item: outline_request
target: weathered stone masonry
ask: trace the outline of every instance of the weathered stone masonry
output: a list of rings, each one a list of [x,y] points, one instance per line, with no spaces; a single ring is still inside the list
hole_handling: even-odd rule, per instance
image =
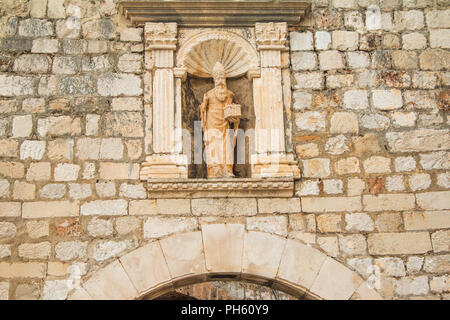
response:
[[[289,38],[291,61],[283,61],[285,70],[291,70],[292,108],[285,113],[286,126],[292,129],[292,141],[302,178],[295,181],[294,197],[152,199],[138,174],[147,154],[145,141],[151,134],[144,111],[144,49],[143,28],[132,25],[118,13],[118,1],[59,0],[1,1],[0,7],[0,299],[42,299],[139,298],[149,292],[155,296],[166,289],[206,280],[220,273],[260,282],[270,278],[274,287],[314,298],[332,299],[367,298],[402,299],[448,299],[450,295],[450,142],[449,127],[450,9],[448,0],[314,0],[301,27],[291,28]],[[226,261],[216,258],[217,243],[227,243],[229,247],[222,248]],[[185,265],[176,259],[185,252]]]

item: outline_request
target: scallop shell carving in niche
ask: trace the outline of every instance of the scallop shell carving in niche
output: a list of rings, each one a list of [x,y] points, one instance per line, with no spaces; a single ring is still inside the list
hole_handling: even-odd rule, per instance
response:
[[[224,66],[226,73],[226,77],[230,78],[242,76],[250,69],[250,58],[247,52],[235,42],[222,39],[209,39],[194,46],[188,53],[184,61],[184,65],[187,69],[187,72],[193,75],[203,78],[211,78],[213,68],[216,62],[220,62]]]

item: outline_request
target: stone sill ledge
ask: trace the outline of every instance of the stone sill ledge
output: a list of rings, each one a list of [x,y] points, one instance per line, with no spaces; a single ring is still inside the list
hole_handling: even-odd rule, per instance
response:
[[[225,178],[221,179],[152,179],[147,181],[148,199],[163,198],[237,198],[260,197],[270,197],[277,198],[284,197],[289,198],[294,196],[294,178],[268,178],[264,179],[254,178]]]

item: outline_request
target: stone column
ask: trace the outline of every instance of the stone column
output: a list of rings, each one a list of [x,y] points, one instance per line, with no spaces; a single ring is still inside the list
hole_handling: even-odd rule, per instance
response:
[[[152,106],[144,108],[146,112],[152,112],[152,116],[146,114],[146,120],[152,122],[152,139],[147,138],[145,151],[150,154],[142,166],[141,175],[142,180],[165,178],[187,178],[187,157],[182,154],[181,131],[181,91],[180,70],[174,70],[174,53],[177,41],[177,23],[146,23],[145,28],[146,69],[148,68],[147,72],[152,74],[145,77],[147,89],[151,88],[151,96]],[[152,146],[147,145],[152,141]]]
[[[281,57],[282,51],[288,50],[286,47],[287,23],[257,23],[255,27],[256,38],[259,54],[260,54],[261,76],[253,79],[254,101],[254,105],[256,121],[255,130],[255,153],[251,157],[252,177],[256,178],[267,177],[299,177],[300,173],[293,154],[286,153],[285,136],[285,129],[281,64]]]

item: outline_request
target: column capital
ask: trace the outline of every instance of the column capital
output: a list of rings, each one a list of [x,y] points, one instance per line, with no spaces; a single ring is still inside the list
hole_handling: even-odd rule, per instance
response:
[[[282,22],[278,23],[271,22],[269,23],[256,23],[255,26],[256,42],[258,46],[258,50],[286,50],[287,34],[287,23]]]
[[[175,78],[179,78],[183,81],[185,81],[187,77],[187,68],[183,67],[177,67],[172,70],[174,70],[174,74]]]
[[[177,38],[177,23],[145,23],[145,45],[147,50],[176,50]]]

